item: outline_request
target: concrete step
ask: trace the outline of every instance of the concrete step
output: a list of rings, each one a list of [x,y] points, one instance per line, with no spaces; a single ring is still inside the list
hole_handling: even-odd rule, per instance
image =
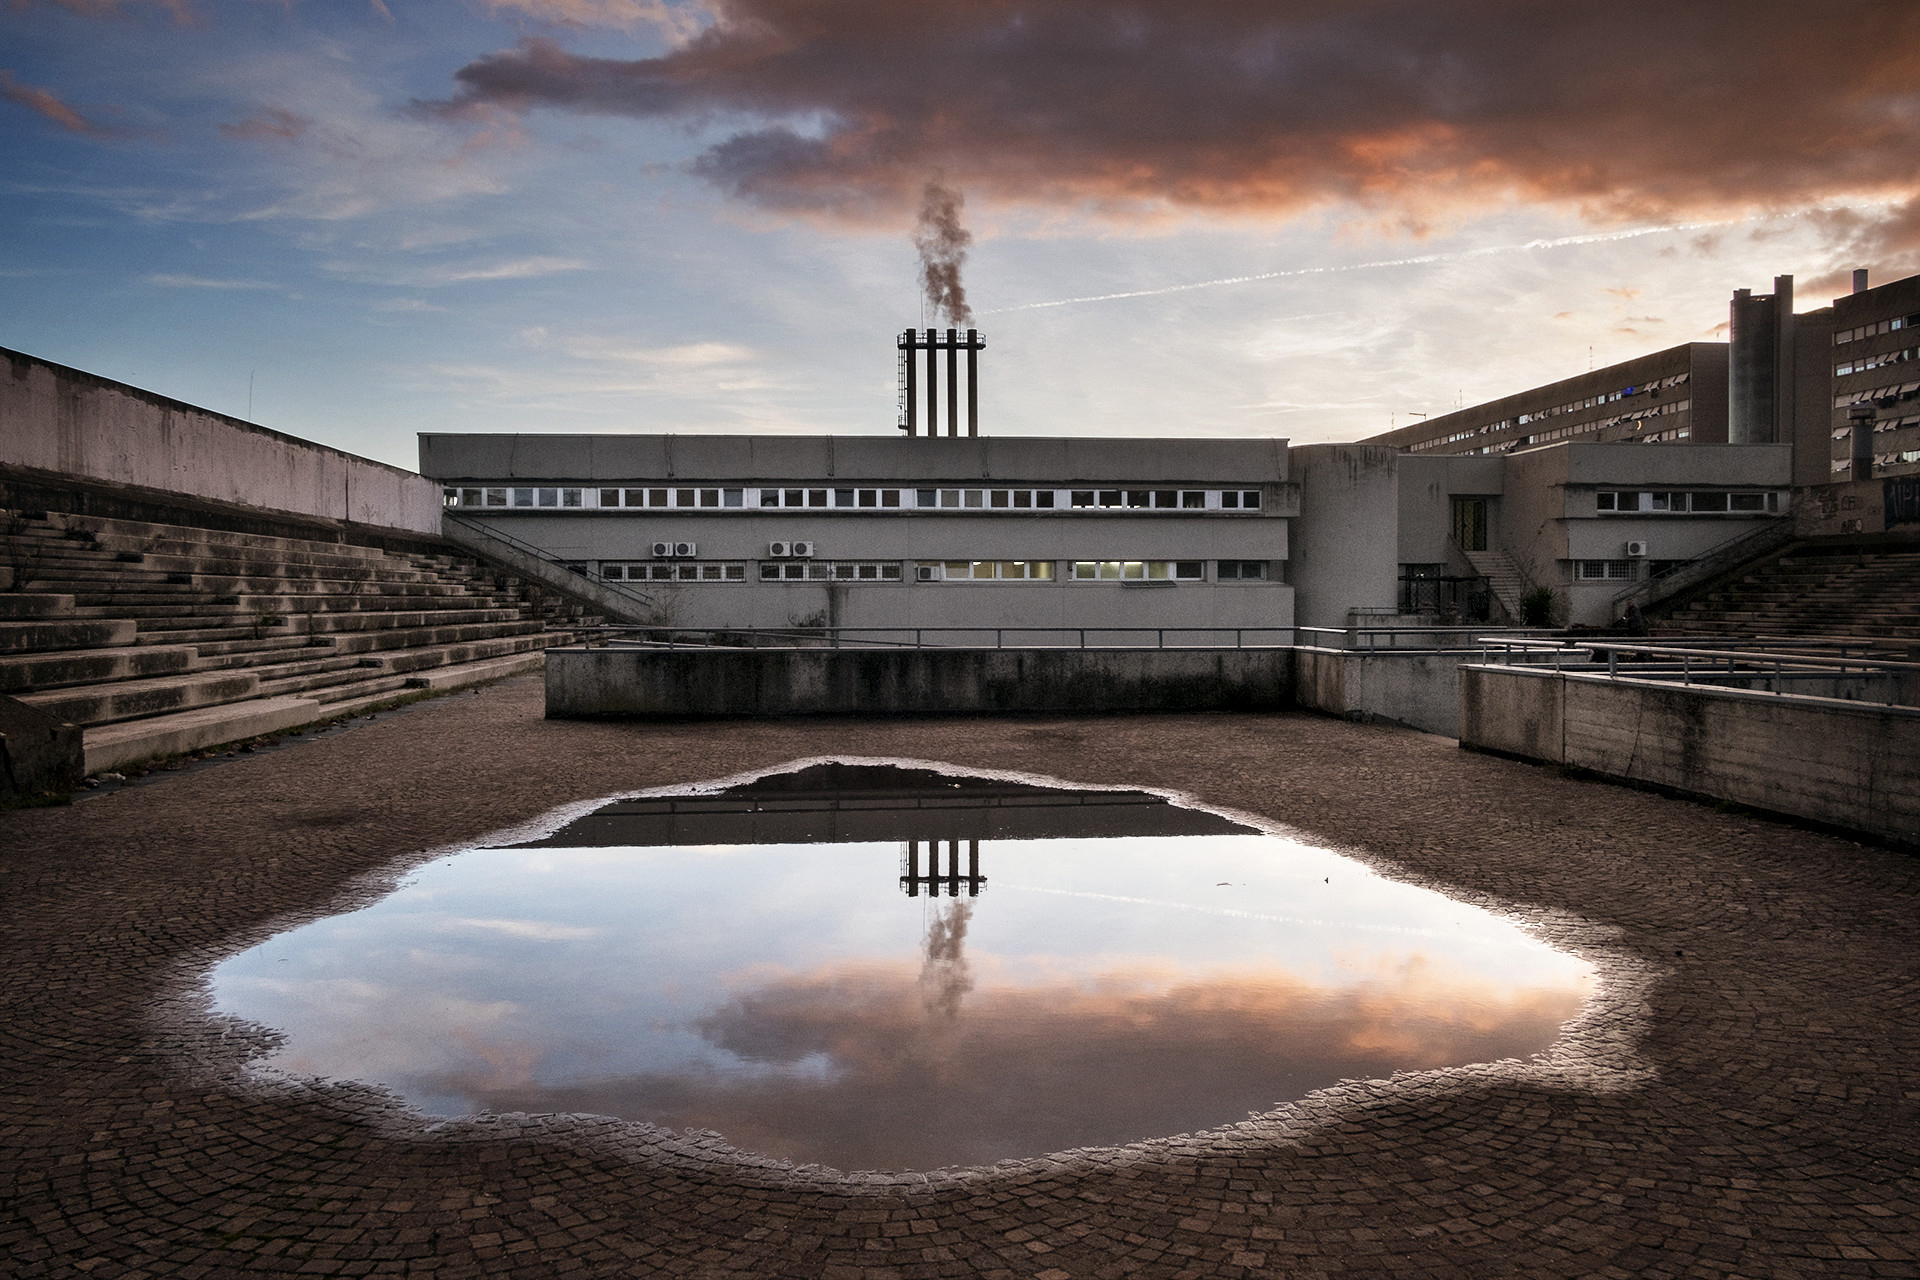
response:
[[[260,680],[248,670],[203,672],[127,680],[20,695],[18,700],[39,707],[73,724],[94,725],[148,717],[196,707],[235,702],[255,695]]]
[[[515,635],[541,633],[546,628],[539,620],[518,622],[447,626],[412,630],[342,633],[335,636],[336,646],[341,652],[366,653],[423,646],[462,643]]]
[[[82,620],[61,619],[0,622],[0,654],[9,654],[78,649],[96,649],[134,644],[136,628],[134,621],[121,619]]]
[[[74,616],[75,602],[71,595],[24,591],[0,593],[0,620],[24,620]]]
[[[105,649],[65,650],[0,657],[0,692],[8,694],[183,673],[197,669],[200,659],[192,646],[125,646]]]
[[[485,683],[542,667],[544,651],[532,652],[441,668],[426,675],[386,677],[382,688],[354,687],[330,703],[294,694],[189,710],[148,719],[86,728],[84,735],[85,768],[90,774],[115,769],[160,756],[174,755],[272,733],[364,711],[414,689],[450,690]]]

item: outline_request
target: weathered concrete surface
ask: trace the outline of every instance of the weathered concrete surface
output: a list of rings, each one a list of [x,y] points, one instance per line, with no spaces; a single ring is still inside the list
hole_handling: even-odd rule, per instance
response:
[[[947,714],[976,712],[1270,710],[1292,705],[1292,659],[1290,650],[1111,649],[746,649],[556,648],[547,650],[547,714],[556,718]]]
[[[1488,666],[1461,671],[1461,745],[1584,768],[1607,776],[1666,787],[1878,835],[1920,847],[1920,710],[1813,698],[1779,699],[1768,693],[1626,680],[1612,682],[1578,675]]]
[[[85,477],[304,515],[437,534],[442,508],[440,485],[419,475],[14,351],[0,349],[0,464]]]
[[[82,729],[42,710],[8,697],[0,697],[0,803],[13,802],[36,796],[70,791],[79,785],[84,775]]]
[[[1449,737],[1459,736],[1459,666],[1479,659],[1479,652],[1362,651],[1299,647],[1295,649],[1295,706],[1353,719],[1394,723]]]
[[[1701,1277],[1912,1276],[1920,1246],[1914,1099],[1920,1096],[1920,864],[1887,851],[1458,749],[1437,737],[1295,714],[680,724],[544,721],[540,683],[529,678],[290,748],[0,822],[0,1001],[0,1270],[12,1277],[355,1275],[942,1277],[955,1276]],[[591,1119],[502,1117],[429,1129],[374,1087],[239,1080],[250,1036],[204,1018],[193,981],[211,961],[366,894],[362,877],[577,800],[716,777],[825,753],[909,757],[1103,783],[1175,788],[1348,847],[1381,869],[1512,911],[1599,963],[1610,989],[1554,1057],[1351,1084],[1240,1125],[1184,1138],[905,1183],[751,1166],[698,1135],[670,1136]]]

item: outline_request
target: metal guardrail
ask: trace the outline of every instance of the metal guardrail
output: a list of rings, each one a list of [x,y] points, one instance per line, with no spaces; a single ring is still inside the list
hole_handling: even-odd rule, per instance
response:
[[[1661,573],[1633,583],[1614,595],[1611,602],[1617,609],[1629,602],[1650,606],[1679,591],[1702,584],[1741,564],[1788,545],[1795,540],[1795,521],[1792,515],[1783,513],[1756,528],[1745,530],[1708,548],[1692,558],[1675,563]]]
[[[1832,656],[1804,652],[1805,641],[1787,638],[1766,647],[1724,648],[1698,644],[1674,644],[1582,638],[1545,646],[1487,636],[1482,640],[1482,665],[1546,669],[1562,674],[1614,680],[1649,681],[1708,687],[1748,686],[1760,682],[1774,695],[1789,696],[1791,685],[1852,678],[1865,682],[1892,682],[1896,688],[1910,678],[1920,682],[1920,662],[1861,656]],[[1886,705],[1905,705],[1890,700]]]
[[[1467,625],[1462,626],[1404,627],[1295,627],[1295,632],[1314,639],[1307,642],[1319,647],[1370,652],[1433,652],[1453,650],[1468,651],[1479,647],[1480,638],[1495,632],[1504,637],[1559,636],[1558,630],[1515,628],[1495,628]],[[1425,642],[1431,637],[1461,637],[1463,642],[1452,644]],[[1336,637],[1341,643],[1333,644],[1319,643],[1319,637]],[[1401,644],[1403,637],[1417,643]]]
[[[655,602],[650,596],[611,582],[579,573],[566,567],[566,562],[557,559],[544,549],[493,526],[480,523],[450,511],[443,511],[443,523],[450,522],[486,538],[503,543],[522,554],[551,566],[557,571],[578,577],[595,588],[630,601],[644,608],[652,608]]]
[[[1294,647],[1294,626],[1201,627],[1047,626],[996,627],[938,626],[775,628],[671,627],[624,624],[571,628],[592,643],[652,648],[743,648],[776,647],[912,649],[930,648],[1057,649],[1119,648],[1130,649],[1274,649]],[[1018,642],[1009,646],[1008,637],[1053,637],[1052,643]],[[1263,643],[1248,638],[1252,636],[1280,637]],[[1120,643],[1099,643],[1100,637],[1120,638]],[[977,637],[971,643],[941,637]],[[1205,637],[1198,642],[1182,642],[1181,637]]]

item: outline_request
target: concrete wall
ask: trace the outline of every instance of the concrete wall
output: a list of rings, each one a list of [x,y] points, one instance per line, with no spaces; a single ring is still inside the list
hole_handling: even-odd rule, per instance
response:
[[[1371,653],[1302,647],[1295,651],[1295,702],[1301,707],[1351,719],[1394,723],[1453,738],[1459,734],[1459,666],[1479,659],[1476,652],[1437,652]]]
[[[1302,626],[1343,626],[1350,608],[1393,609],[1397,604],[1398,554],[1398,452],[1384,445],[1345,444],[1304,446],[1290,450],[1288,470],[1300,487],[1300,515],[1291,538],[1295,618]]]
[[[546,708],[550,718],[788,716],[822,714],[889,715],[1013,712],[1072,713],[1282,709],[1292,703],[1293,657],[1290,650],[982,650],[978,649],[836,650],[826,649],[698,650],[557,648],[546,650]]]
[[[1817,699],[1780,699],[1769,694],[1602,679],[1496,667],[1468,666],[1461,671],[1460,738],[1462,745],[1582,768],[1613,778],[1649,783],[1920,845],[1920,710],[1869,706]]]
[[[1488,497],[1488,545],[1499,546],[1500,497],[1504,487],[1505,457],[1422,454],[1399,458],[1398,563],[1463,563],[1451,548],[1453,496]]]
[[[3,348],[7,366],[0,373],[0,464],[143,487],[258,508],[426,533],[438,533],[442,505],[439,485],[421,476]]]

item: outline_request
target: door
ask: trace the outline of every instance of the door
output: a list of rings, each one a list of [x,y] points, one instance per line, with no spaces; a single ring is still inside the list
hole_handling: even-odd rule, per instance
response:
[[[1479,497],[1453,497],[1452,502],[1452,535],[1464,551],[1483,551],[1487,549],[1487,499]]]

